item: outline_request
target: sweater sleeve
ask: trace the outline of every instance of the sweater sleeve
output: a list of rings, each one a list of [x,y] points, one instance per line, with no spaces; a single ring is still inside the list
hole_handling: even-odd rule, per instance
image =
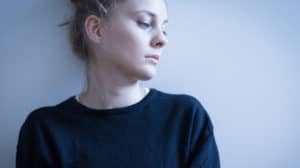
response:
[[[220,165],[219,154],[213,131],[213,125],[209,116],[205,109],[202,106],[199,101],[196,100],[196,103],[194,104],[192,121],[191,126],[189,145],[189,149],[188,168],[220,168]]]
[[[16,153],[16,168],[39,168],[43,167],[46,168],[50,167],[50,156],[47,145],[46,144],[45,138],[43,138],[43,132],[41,128],[40,121],[34,114],[35,113],[31,113],[26,119],[21,128],[19,132],[19,134]]]

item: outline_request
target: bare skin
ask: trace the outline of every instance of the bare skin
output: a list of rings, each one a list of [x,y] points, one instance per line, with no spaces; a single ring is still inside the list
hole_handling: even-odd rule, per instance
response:
[[[122,3],[118,3],[115,10],[110,17],[108,21],[104,21],[97,17],[92,15],[87,18],[85,22],[85,29],[89,40],[88,43],[91,50],[92,56],[87,66],[87,88],[83,91],[79,97],[79,101],[86,106],[95,109],[109,109],[125,107],[136,103],[142,100],[148,93],[150,89],[144,88],[140,85],[139,81],[144,80],[149,80],[156,74],[157,62],[155,64],[152,59],[146,58],[146,56],[153,55],[161,56],[162,50],[168,42],[165,33],[165,25],[167,21],[167,12],[164,0],[128,0]]]

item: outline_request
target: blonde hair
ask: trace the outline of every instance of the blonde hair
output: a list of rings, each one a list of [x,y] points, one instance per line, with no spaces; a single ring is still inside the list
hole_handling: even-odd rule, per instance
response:
[[[85,21],[88,16],[93,15],[97,16],[104,19],[109,19],[109,17],[113,11],[114,8],[116,3],[120,1],[125,1],[123,0],[70,0],[73,5],[74,9],[74,13],[72,17],[68,20],[60,25],[61,26],[68,26],[69,30],[69,36],[72,49],[75,54],[81,59],[85,61],[89,60],[89,52],[87,44],[87,39],[85,31],[84,26]]]

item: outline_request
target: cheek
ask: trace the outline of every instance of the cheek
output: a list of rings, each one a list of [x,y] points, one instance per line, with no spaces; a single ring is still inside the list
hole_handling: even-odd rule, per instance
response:
[[[149,43],[148,41],[147,35],[137,28],[134,28],[132,25],[131,27],[127,27],[119,28],[119,27],[110,33],[111,35],[112,40],[110,45],[112,50],[113,51],[117,51],[122,55],[126,57],[128,56],[135,57],[141,54],[145,54],[146,51]]]

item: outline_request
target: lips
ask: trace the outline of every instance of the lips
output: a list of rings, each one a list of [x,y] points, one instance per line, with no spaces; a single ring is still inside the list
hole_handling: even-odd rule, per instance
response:
[[[144,57],[148,58],[152,58],[158,61],[160,56],[158,55],[149,55]]]

